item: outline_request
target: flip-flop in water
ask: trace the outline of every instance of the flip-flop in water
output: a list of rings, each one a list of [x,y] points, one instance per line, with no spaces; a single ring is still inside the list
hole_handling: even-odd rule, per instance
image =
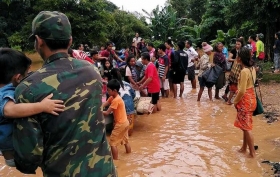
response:
[[[254,148],[256,150],[258,150],[258,145],[255,145]]]

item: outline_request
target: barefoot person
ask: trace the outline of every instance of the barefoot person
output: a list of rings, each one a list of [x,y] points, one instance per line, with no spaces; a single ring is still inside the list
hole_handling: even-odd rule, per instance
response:
[[[223,48],[223,44],[220,42],[219,42],[216,44],[215,51],[213,58],[213,63],[216,65],[220,66],[222,68],[223,72],[220,74],[216,84],[215,85],[215,99],[220,99],[219,92],[219,90],[223,88],[225,84],[225,80],[226,64],[226,59],[223,53],[222,52]]]
[[[175,51],[174,58],[172,61],[171,68],[172,66],[172,71],[170,71],[170,74],[173,79],[172,83],[173,85],[174,98],[178,97],[177,96],[177,84],[180,84],[180,92],[179,97],[182,97],[182,95],[184,91],[184,81],[188,64],[188,57],[187,53],[183,51],[185,44],[184,42],[179,42],[177,43],[178,47],[178,49],[179,50]]]
[[[29,39],[35,43],[34,45],[36,50],[44,60],[42,68],[23,80],[16,89],[15,96],[17,103],[32,103],[41,101],[44,97],[53,92],[53,99],[60,99],[64,101],[65,105],[65,109],[59,116],[55,117],[50,114],[42,113],[22,119],[15,119],[13,140],[15,152],[15,160],[17,169],[23,173],[30,174],[35,174],[38,167],[42,169],[44,176],[78,176],[82,177],[95,176],[116,176],[115,168],[109,146],[106,139],[104,118],[101,111],[102,105],[102,84],[100,74],[95,66],[86,61],[74,59],[68,56],[68,49],[72,42],[72,34],[70,22],[65,14],[58,12],[42,11],[34,19],[32,25],[32,34]]]
[[[203,72],[207,70],[207,69],[211,67],[211,64],[209,62],[209,57],[212,53],[213,47],[208,44],[205,42],[202,43],[204,53],[205,53],[198,61],[198,65],[200,69],[199,71],[198,78],[199,83],[200,87],[198,95],[197,101],[200,101],[202,94],[206,85],[206,84],[202,77]],[[209,87],[208,89],[208,93],[210,101],[212,101],[212,87]]]
[[[240,150],[238,151],[245,153],[247,149],[247,145],[249,147],[250,155],[251,157],[255,157],[254,140],[252,133],[252,126],[253,128],[252,121],[253,111],[255,110],[256,106],[256,97],[254,89],[254,85],[256,78],[256,72],[253,66],[253,61],[251,55],[251,51],[248,49],[243,47],[239,50],[238,55],[238,60],[242,66],[242,69],[240,74],[240,78],[238,84],[238,89],[236,97],[234,101],[235,108],[237,109],[237,116],[235,121],[234,126],[241,129],[243,132],[243,144]]]
[[[136,83],[140,86],[139,89],[139,90],[143,90],[146,86],[148,89],[148,96],[153,98],[152,99],[151,104],[148,111],[150,113],[154,112],[159,111],[161,110],[161,106],[159,101],[160,83],[157,70],[153,63],[150,61],[150,57],[149,53],[143,53],[142,55],[141,53],[142,64],[145,65],[146,65],[145,75],[143,79],[139,82]]]
[[[118,68],[114,68],[111,72],[112,76],[113,79],[117,79],[119,82],[121,86],[119,90],[119,94],[123,100],[125,105],[126,112],[127,118],[129,122],[129,126],[128,135],[131,136],[133,132],[134,122],[135,114],[134,101],[133,101],[136,95],[135,91],[134,90],[131,85],[128,82],[122,81],[122,76],[119,69]],[[138,87],[137,84],[136,86]]]
[[[126,153],[131,153],[131,148],[129,144],[128,139],[129,122],[127,118],[125,106],[123,99],[120,97],[119,92],[121,86],[119,81],[115,79],[110,80],[107,85],[107,90],[110,97],[109,98],[103,105],[103,107],[109,106],[110,107],[106,110],[108,111],[103,111],[104,116],[106,116],[113,112],[115,125],[110,137],[110,144],[113,157],[114,160],[118,160],[118,151],[117,146],[121,144],[125,145]]]

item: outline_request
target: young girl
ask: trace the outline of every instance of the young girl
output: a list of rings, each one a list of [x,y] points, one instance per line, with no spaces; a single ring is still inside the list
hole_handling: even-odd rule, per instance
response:
[[[137,74],[135,66],[136,62],[134,56],[132,55],[130,55],[127,59],[126,63],[128,64],[125,67],[125,74],[124,81],[125,81],[131,84],[131,85],[136,87],[137,86],[136,82],[138,81]]]
[[[236,40],[236,43],[235,48],[230,51],[229,57],[228,61],[233,63],[231,68],[229,76],[228,81],[229,82],[227,87],[226,88],[225,93],[222,97],[227,103],[228,105],[232,105],[232,99],[237,90],[237,86],[239,74],[240,74],[241,68],[240,64],[236,61],[238,51],[244,46],[244,40],[239,38],[239,39]],[[230,93],[229,97],[227,97],[228,93]]]
[[[110,81],[112,77],[111,75],[111,71],[113,68],[112,63],[111,65],[110,61],[107,60],[105,63],[104,73],[103,77],[105,77],[109,80],[107,81]]]
[[[211,64],[209,64],[209,57],[211,54],[213,49],[212,46],[211,46],[205,42],[202,43],[204,53],[205,53],[199,60],[198,65],[200,69],[199,71],[198,78],[199,83],[200,87],[200,89],[198,95],[197,101],[200,101],[202,94],[206,85],[205,81],[202,79],[202,75],[204,71],[206,71],[210,66],[211,68]],[[208,93],[210,101],[212,101],[212,87],[208,88]]]
[[[245,153],[247,149],[247,145],[249,148],[251,157],[255,157],[254,141],[252,133],[251,134],[252,128],[252,119],[253,113],[256,108],[256,97],[254,89],[254,85],[256,78],[256,71],[253,66],[253,61],[251,55],[251,51],[244,47],[239,50],[238,55],[238,61],[241,65],[242,66],[242,70],[241,70],[238,82],[238,88],[237,95],[234,101],[234,105],[237,110],[237,116],[235,121],[234,126],[241,129],[243,132],[243,144],[239,152]]]

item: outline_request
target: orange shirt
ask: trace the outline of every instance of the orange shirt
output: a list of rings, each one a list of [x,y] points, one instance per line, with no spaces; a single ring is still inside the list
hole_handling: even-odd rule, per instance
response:
[[[108,101],[110,104],[110,108],[114,109],[113,110],[114,119],[116,123],[123,123],[128,120],[127,119],[126,111],[124,102],[120,96],[119,95],[114,98],[112,97],[113,96],[109,97]]]

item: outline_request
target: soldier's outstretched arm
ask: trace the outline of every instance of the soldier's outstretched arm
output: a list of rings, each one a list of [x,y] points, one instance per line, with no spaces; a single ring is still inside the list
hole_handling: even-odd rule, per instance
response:
[[[36,169],[41,165],[42,159],[43,149],[44,151],[43,142],[43,136],[42,129],[40,123],[37,118],[37,115],[33,116],[30,116],[26,118],[19,119],[15,119],[15,124],[13,134],[13,141],[15,153],[15,158],[16,168],[23,173],[28,174],[35,174]],[[29,88],[24,84],[20,84],[16,90],[15,97],[18,103],[26,103],[34,101],[33,94],[29,93]]]

